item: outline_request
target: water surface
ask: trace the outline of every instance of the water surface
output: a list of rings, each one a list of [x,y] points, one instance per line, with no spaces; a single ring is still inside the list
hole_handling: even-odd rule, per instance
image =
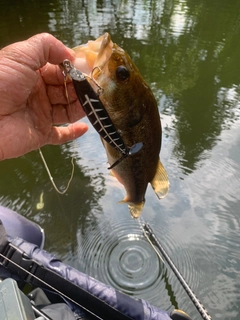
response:
[[[153,228],[161,242],[192,288],[214,319],[239,320],[240,298],[240,229],[239,222],[240,199],[239,195],[240,185],[240,84],[240,39],[240,2],[236,0],[190,1],[185,0],[137,1],[7,1],[3,0],[0,14],[0,45],[4,46],[12,42],[22,40],[38,32],[50,32],[71,47],[95,38],[107,31],[115,42],[126,49],[151,87],[157,99],[163,127],[161,158],[168,172],[171,186],[168,196],[160,202],[149,186],[147,191],[143,217]],[[183,309],[195,319],[201,319],[191,302],[170,270],[160,261],[144,238],[137,222],[131,219],[127,207],[115,204],[124,197],[124,189],[108,172],[105,153],[97,135],[91,127],[89,132],[78,140],[59,147],[47,146],[42,149],[57,185],[62,189],[66,186],[71,173],[71,156],[75,158],[75,175],[66,195],[58,195],[52,186],[37,150],[18,159],[8,160],[0,163],[0,203],[39,223],[46,231],[46,249],[54,253],[65,262],[130,295],[146,299],[156,306],[169,311],[176,307]],[[37,205],[42,199],[45,206],[38,211]]]

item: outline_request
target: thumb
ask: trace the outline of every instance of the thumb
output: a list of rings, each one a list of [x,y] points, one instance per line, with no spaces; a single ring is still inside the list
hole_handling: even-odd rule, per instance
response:
[[[53,127],[52,130],[51,134],[47,143],[50,144],[56,145],[65,143],[68,141],[73,140],[81,136],[88,130],[88,125],[85,123],[81,122],[77,122],[64,127]]]

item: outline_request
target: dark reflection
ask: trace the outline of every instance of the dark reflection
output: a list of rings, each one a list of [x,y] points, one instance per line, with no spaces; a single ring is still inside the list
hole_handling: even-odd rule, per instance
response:
[[[37,222],[44,229],[47,236],[45,248],[52,252],[56,252],[60,258],[70,262],[75,260],[76,246],[76,234],[79,229],[85,230],[90,223],[93,228],[96,223],[94,213],[101,213],[101,208],[98,203],[100,198],[104,195],[104,180],[99,177],[99,182],[95,189],[90,180],[94,178],[85,175],[75,161],[75,170],[73,179],[67,192],[63,195],[58,194],[52,185],[37,151],[17,159],[4,161],[0,163],[0,173],[1,177],[0,192],[0,200],[1,204],[10,208]],[[68,150],[67,146],[61,147],[57,147],[49,146],[42,149],[44,155],[55,182],[58,187],[62,192],[66,186],[71,174],[71,161],[72,153]]]
[[[236,100],[230,105],[224,101],[218,102],[218,94],[223,86],[229,88],[233,86],[235,80],[238,84],[240,81],[240,77],[238,72],[239,62],[236,58],[236,50],[239,56],[240,46],[234,49],[239,32],[239,28],[236,24],[239,18],[237,13],[240,8],[240,4],[237,0],[230,4],[235,14],[227,15],[225,10],[228,5],[225,1],[213,1],[209,7],[209,2],[204,2],[199,4],[193,27],[190,33],[184,33],[178,40],[178,48],[184,48],[183,42],[188,43],[188,49],[184,52],[180,52],[181,58],[179,61],[180,65],[176,77],[183,80],[183,84],[185,78],[181,71],[181,64],[189,61],[188,73],[192,83],[187,86],[180,92],[175,97],[179,102],[175,110],[175,114],[177,119],[176,127],[179,138],[175,147],[176,154],[180,154],[185,166],[193,170],[196,166],[197,161],[201,158],[201,153],[205,150],[211,149],[215,144],[217,138],[220,134],[224,124],[234,118],[234,108],[236,108]],[[213,23],[212,19],[213,13],[219,10],[219,4],[222,12],[217,16]],[[226,66],[230,64],[235,65],[235,69],[233,68],[227,70]],[[197,6],[192,7],[192,3],[189,3],[191,14]],[[191,36],[198,33],[198,38]],[[228,112],[230,107],[233,112]],[[208,10],[204,7],[208,5]],[[190,59],[195,62],[191,63]]]
[[[1,47],[16,41],[23,40],[37,33],[49,31],[48,25],[49,21],[49,13],[52,9],[58,2],[57,0],[53,1],[29,0],[1,0],[0,21],[0,30],[1,34],[0,39],[0,43]]]
[[[178,303],[173,289],[171,283],[169,281],[168,277],[167,268],[162,275],[162,278],[164,281],[167,292],[171,302],[175,309],[179,309]]]

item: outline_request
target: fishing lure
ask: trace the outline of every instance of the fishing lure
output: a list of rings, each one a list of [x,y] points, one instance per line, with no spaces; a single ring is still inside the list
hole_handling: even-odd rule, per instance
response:
[[[99,89],[97,94],[91,85],[86,78],[86,77],[81,71],[76,69],[72,63],[66,58],[60,66],[63,71],[65,77],[69,76],[72,80],[74,87],[75,91],[82,106],[89,120],[95,129],[104,140],[121,153],[122,156],[113,164],[108,168],[111,169],[121,162],[123,159],[140,151],[143,145],[142,142],[137,143],[130,147],[126,146],[120,134],[113,123],[109,115],[100,99],[100,95],[103,90],[96,82],[92,77],[91,79]]]

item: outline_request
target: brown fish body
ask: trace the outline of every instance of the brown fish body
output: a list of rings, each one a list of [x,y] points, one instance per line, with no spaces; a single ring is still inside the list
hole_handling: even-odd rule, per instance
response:
[[[131,214],[135,217],[139,216],[145,201],[145,193],[149,182],[151,182],[154,189],[158,196],[162,197],[166,195],[168,188],[168,182],[167,175],[165,170],[159,161],[159,154],[161,146],[161,138],[162,132],[160,118],[156,101],[150,89],[140,74],[138,70],[124,50],[112,42],[109,35],[105,34],[100,38],[96,40],[98,47],[96,56],[92,58],[93,53],[88,51],[87,47],[76,47],[77,56],[81,56],[84,50],[91,71],[91,75],[99,86],[103,89],[100,98],[112,121],[123,139],[126,146],[130,147],[137,143],[141,142],[143,145],[140,151],[125,158],[111,170],[113,174],[124,186],[126,191],[126,197],[121,201],[128,203]],[[105,148],[110,166],[122,157],[121,153],[103,140],[102,141]],[[88,59],[88,55],[92,56]]]

